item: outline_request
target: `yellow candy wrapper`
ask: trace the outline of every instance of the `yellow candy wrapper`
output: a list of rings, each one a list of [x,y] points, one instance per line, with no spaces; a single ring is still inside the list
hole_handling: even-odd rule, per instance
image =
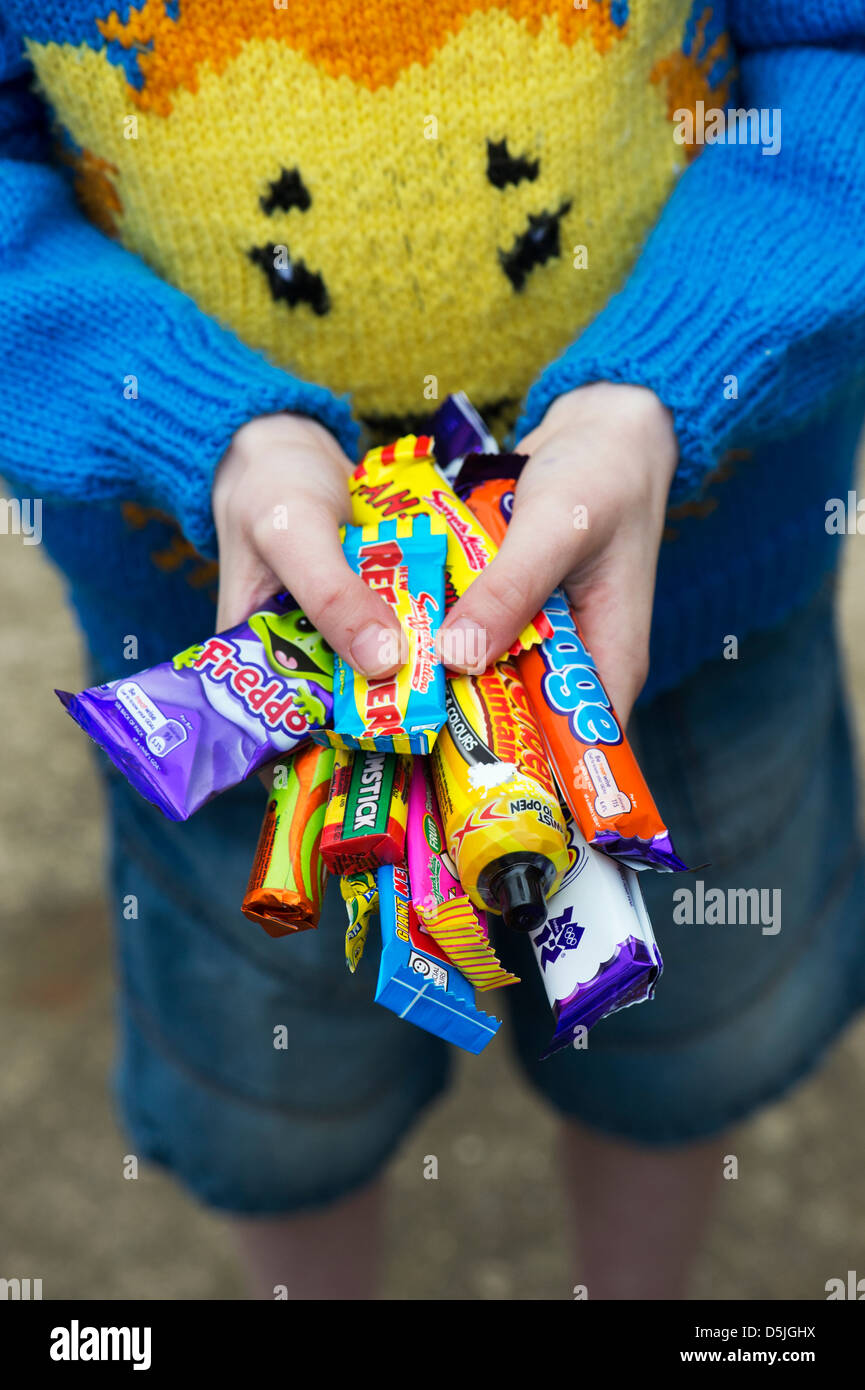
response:
[[[351,973],[355,973],[362,957],[368,933],[371,917],[378,907],[378,891],[375,876],[369,872],[340,876],[340,890],[347,907],[349,920],[345,938],[345,949],[346,963]]]
[[[443,829],[435,794],[425,760],[417,759],[414,764],[409,794],[409,812],[407,838],[407,857],[412,901],[419,921],[468,980],[479,990],[484,991],[518,983],[520,979],[503,967],[491,945],[485,913],[477,911],[463,890],[445,847]]]
[[[465,593],[479,573],[495,556],[499,547],[435,466],[432,437],[408,435],[387,446],[369,451],[349,479],[355,524],[363,525],[386,518],[425,515],[442,519],[447,528],[448,607]],[[541,612],[522,632],[511,650],[513,654],[531,647],[549,635],[549,625]]]

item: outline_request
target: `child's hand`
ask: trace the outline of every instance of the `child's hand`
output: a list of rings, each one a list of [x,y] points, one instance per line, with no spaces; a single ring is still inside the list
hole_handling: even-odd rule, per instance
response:
[[[442,635],[459,623],[477,625],[482,630],[463,645],[458,636],[440,647],[446,664],[476,670],[457,659],[460,651],[483,651],[487,663],[503,654],[557,585],[563,584],[577,611],[584,637],[622,722],[626,722],[648,672],[649,636],[656,568],[669,489],[678,459],[671,415],[649,389],[598,382],[561,396],[550,408],[540,426],[522,440],[516,451],[531,455],[517,486],[513,517],[499,554],[450,613]]]
[[[366,675],[389,675],[401,665],[403,637],[398,621],[383,599],[371,591],[345,562],[338,534],[339,525],[351,517],[347,481],[352,465],[332,435],[317,422],[305,417],[280,414],[254,419],[238,430],[216,473],[212,494],[212,507],[219,542],[220,578],[217,632],[236,625],[282,587],[288,589],[314,625],[336,651]]]

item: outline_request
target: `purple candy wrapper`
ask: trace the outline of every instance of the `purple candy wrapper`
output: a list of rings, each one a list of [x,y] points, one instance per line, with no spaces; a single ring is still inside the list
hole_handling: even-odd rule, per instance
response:
[[[518,480],[528,460],[528,455],[519,454],[489,453],[474,452],[464,458],[455,477],[451,479],[451,485],[463,501],[467,500],[473,491],[483,483],[495,480]],[[511,509],[513,504],[513,495],[509,493]]]
[[[463,392],[458,392],[447,396],[435,413],[432,423],[436,461],[438,466],[450,482],[459,469],[464,456],[475,452],[494,453],[498,447],[495,438],[487,429],[482,419]]]
[[[569,820],[569,844],[574,857],[559,889],[548,902],[548,921],[530,936],[555,1022],[554,1036],[541,1060],[572,1044],[577,1027],[591,1028],[598,1021],[624,1007],[650,999],[663,967],[635,871],[587,845],[579,829]]]
[[[265,763],[303,743],[313,729],[322,728],[332,717],[333,653],[290,596],[283,594],[263,605],[245,623],[195,646],[156,666],[73,695],[56,691],[69,713],[126,776],[131,785],[172,820],[184,820],[217,795],[237,785]]]

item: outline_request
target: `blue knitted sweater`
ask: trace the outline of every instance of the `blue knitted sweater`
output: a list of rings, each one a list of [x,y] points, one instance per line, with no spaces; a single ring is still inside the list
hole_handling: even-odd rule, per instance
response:
[[[847,498],[865,394],[865,0],[629,0],[396,0],[373,6],[302,0],[145,0],[139,9],[105,0],[4,0],[0,32],[0,470],[21,499],[42,499],[43,543],[62,568],[98,667],[116,676],[132,649],[146,666],[213,630],[217,569],[209,490],[216,465],[240,423],[265,412],[296,410],[321,420],[354,456],[363,440],[401,432],[448,390],[465,389],[501,432],[533,428],[558,394],[598,379],[647,385],[672,409],[681,452],[659,569],[647,699],[721,653],[725,637],[777,623],[807,599],[839,557],[842,538],[827,523],[827,503]]]

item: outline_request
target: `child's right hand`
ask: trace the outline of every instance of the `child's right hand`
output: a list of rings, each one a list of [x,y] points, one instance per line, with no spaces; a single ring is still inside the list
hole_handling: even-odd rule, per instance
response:
[[[219,544],[220,575],[217,632],[237,625],[275,593],[285,587],[336,652],[369,677],[393,674],[404,660],[402,630],[390,607],[351,571],[344,558],[337,530],[351,516],[347,478],[353,466],[329,431],[313,419],[284,413],[256,418],[238,430],[216,473],[211,500]]]

